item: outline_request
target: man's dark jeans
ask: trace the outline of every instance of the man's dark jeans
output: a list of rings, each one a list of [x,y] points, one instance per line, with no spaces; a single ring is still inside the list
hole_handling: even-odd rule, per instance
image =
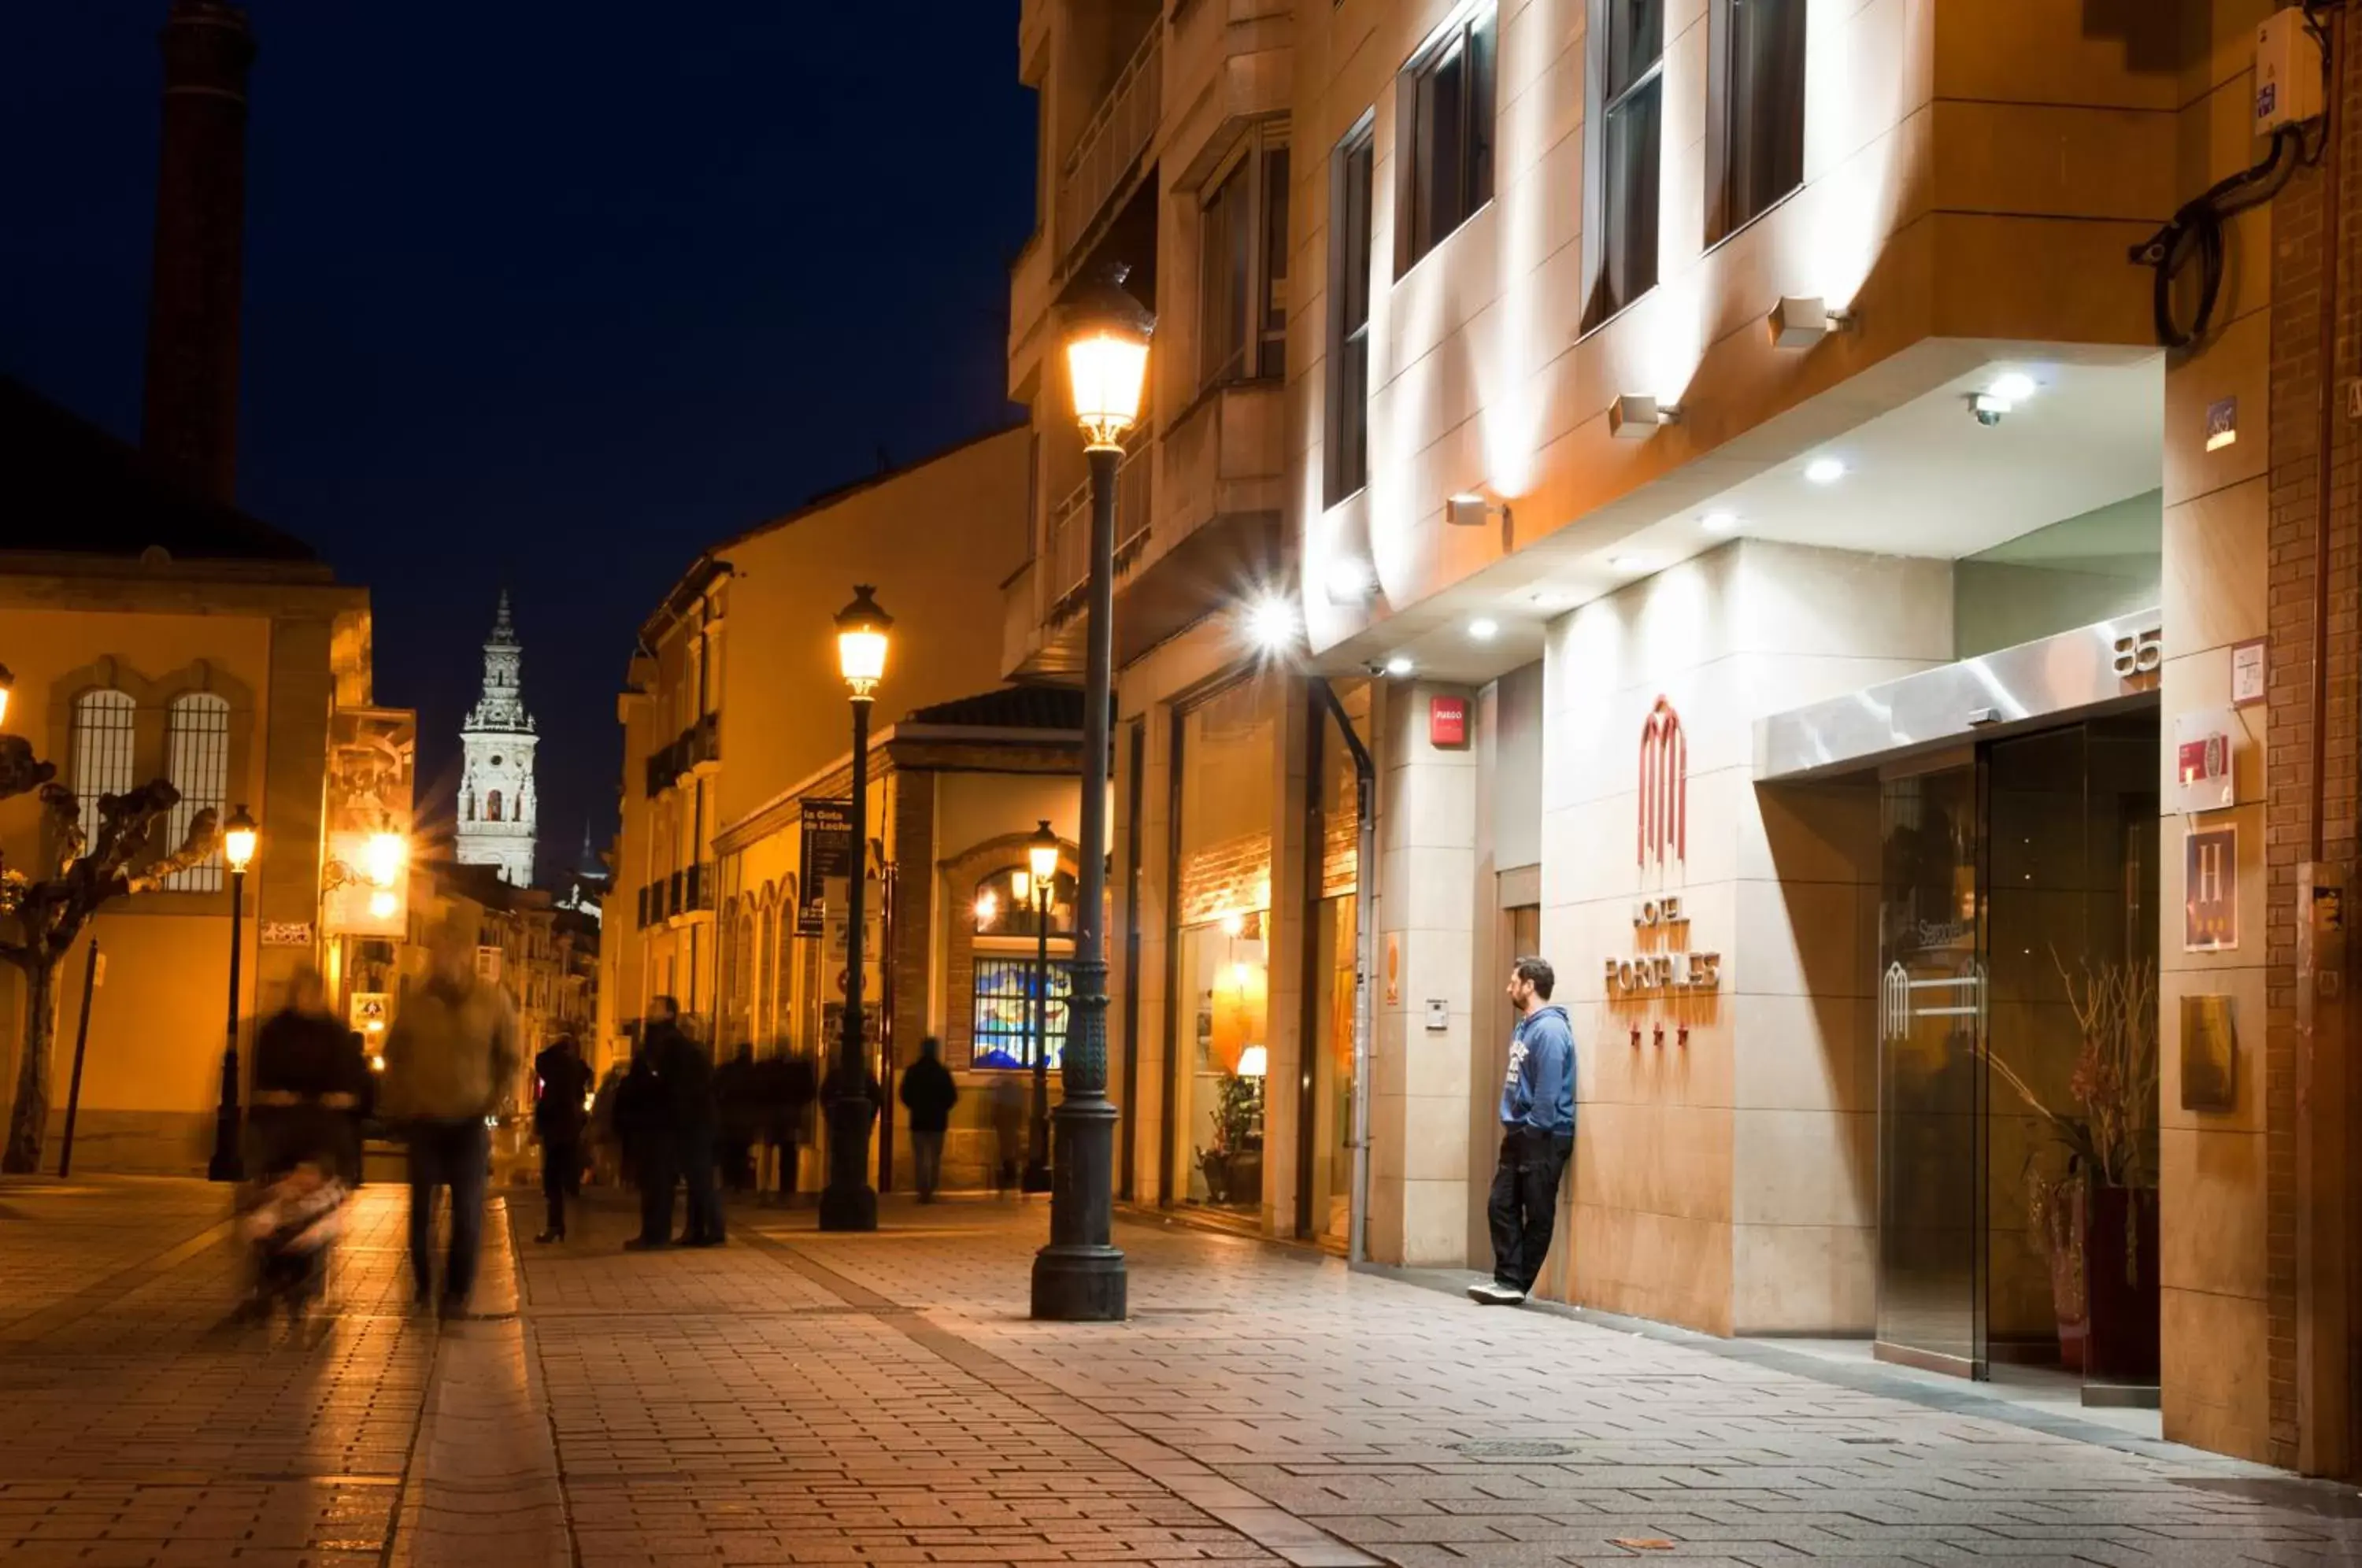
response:
[[[1538,1277],[1553,1237],[1560,1179],[1573,1150],[1573,1137],[1553,1137],[1524,1126],[1505,1128],[1488,1207],[1497,1282],[1529,1292]]]
[[[716,1142],[712,1130],[705,1127],[681,1136],[679,1166],[685,1189],[684,1242],[693,1244],[716,1244],[723,1241],[724,1230],[722,1201],[717,1182]]]
[[[547,1210],[546,1232],[562,1238],[566,1231],[566,1198],[579,1196],[583,1156],[579,1132],[543,1134],[543,1188]]]
[[[410,1129],[408,1157],[410,1180],[409,1242],[414,1285],[417,1297],[424,1302],[433,1296],[433,1250],[435,1199],[438,1187],[448,1187],[451,1197],[450,1230],[442,1291],[445,1300],[463,1304],[472,1290],[480,1242],[489,1172],[489,1132],[481,1118],[414,1122]]]
[[[649,1138],[636,1150],[635,1173],[640,1198],[641,1227],[638,1240],[650,1244],[668,1244],[671,1239],[674,1188],[678,1180],[678,1151],[669,1137],[662,1139]]]
[[[946,1135],[944,1130],[914,1130],[911,1133],[917,1188],[922,1202],[931,1200],[940,1186],[942,1163]]]

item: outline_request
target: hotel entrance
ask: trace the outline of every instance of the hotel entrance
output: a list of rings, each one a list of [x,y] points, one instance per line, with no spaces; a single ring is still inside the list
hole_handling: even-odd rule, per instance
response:
[[[1981,1379],[1995,1361],[2056,1364],[2113,1386],[2155,1385],[2158,1311],[2156,1206],[2158,732],[2153,711],[2061,725],[1882,768],[1880,789],[1877,1353],[1880,1358]]]

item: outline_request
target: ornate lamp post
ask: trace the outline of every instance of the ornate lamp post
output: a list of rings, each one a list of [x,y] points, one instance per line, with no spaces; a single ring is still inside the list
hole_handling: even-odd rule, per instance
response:
[[[1120,1320],[1127,1315],[1127,1278],[1122,1253],[1111,1243],[1114,1126],[1118,1113],[1108,1099],[1106,959],[1103,933],[1112,668],[1112,605],[1115,494],[1122,438],[1140,418],[1153,316],[1120,287],[1128,270],[1117,265],[1079,282],[1060,301],[1076,415],[1084,434],[1093,489],[1087,602],[1085,721],[1076,926],[1067,1041],[1062,1063],[1062,1097],[1054,1113],[1051,1240],[1037,1254],[1032,1278],[1032,1316],[1060,1320]]]
[[[1021,1189],[1030,1194],[1052,1189],[1052,1172],[1047,1079],[1048,923],[1053,904],[1059,848],[1057,837],[1047,820],[1043,820],[1028,845],[1029,876],[1036,920],[1037,947],[1034,978],[1034,1021],[1032,1065],[1033,1095],[1028,1164]]]
[[[259,828],[243,802],[223,827],[222,843],[224,858],[230,873],[232,902],[226,1032],[222,1068],[215,1140],[208,1168],[209,1180],[239,1181],[244,1176],[240,1137],[239,1076],[239,1034],[242,903],[244,878],[259,845]]]
[[[820,1227],[831,1231],[869,1231],[877,1228],[877,1195],[867,1178],[867,1154],[876,1108],[869,1097],[866,1055],[862,1038],[864,999],[863,978],[866,824],[867,757],[870,707],[886,666],[891,619],[875,602],[871,585],[856,585],[855,599],[836,618],[840,669],[849,690],[853,719],[853,753],[850,811],[854,860],[849,874],[846,992],[838,1077],[826,1111],[830,1132],[830,1177],[820,1200]]]

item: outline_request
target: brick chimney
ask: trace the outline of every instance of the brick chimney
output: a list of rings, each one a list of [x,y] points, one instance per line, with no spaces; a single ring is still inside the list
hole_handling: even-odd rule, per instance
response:
[[[142,444],[149,465],[183,489],[227,503],[234,502],[246,173],[247,80],[256,49],[243,6],[222,0],[174,0],[160,37],[164,82]]]

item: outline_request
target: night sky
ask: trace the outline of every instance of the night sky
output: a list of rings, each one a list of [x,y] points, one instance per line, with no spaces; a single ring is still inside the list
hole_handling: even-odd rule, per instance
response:
[[[602,845],[613,828],[621,748],[613,705],[638,625],[703,547],[890,460],[903,462],[1004,421],[1006,270],[1032,225],[1033,101],[1014,77],[1018,0],[922,0],[889,6],[733,0],[668,6],[579,0],[418,7],[251,2],[259,52],[252,78],[239,503],[306,541],[374,596],[377,701],[420,710],[422,812],[448,823],[459,718],[473,696],[497,587],[513,585],[528,701],[539,723],[543,875],[572,863],[588,813]],[[0,368],[129,441],[138,434],[165,0],[80,0],[11,8],[0,113]]]

